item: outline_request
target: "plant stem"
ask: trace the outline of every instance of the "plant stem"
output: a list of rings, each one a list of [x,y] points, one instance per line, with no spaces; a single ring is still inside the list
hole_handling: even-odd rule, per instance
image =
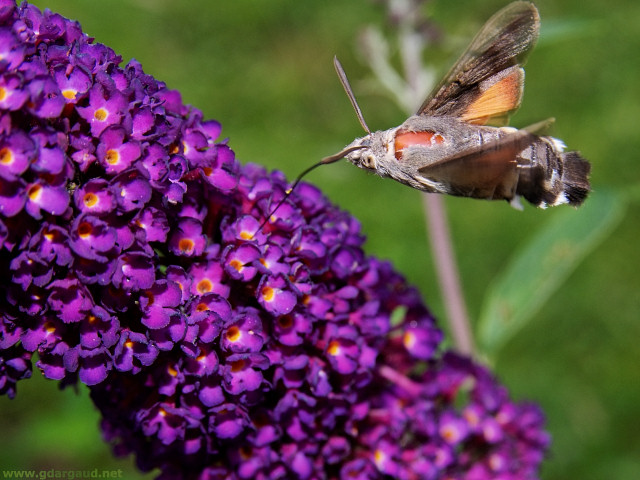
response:
[[[456,349],[461,353],[472,356],[474,352],[474,344],[455,256],[453,249],[443,199],[439,194],[425,194],[422,196],[426,224],[434,262],[446,312]]]

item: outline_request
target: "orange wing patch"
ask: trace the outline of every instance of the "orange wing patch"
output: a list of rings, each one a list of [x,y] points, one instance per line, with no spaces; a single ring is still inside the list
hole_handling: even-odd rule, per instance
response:
[[[484,125],[488,123],[492,120],[502,120],[497,123],[505,124],[509,113],[517,109],[520,104],[524,87],[524,71],[520,66],[515,66],[503,71],[499,74],[486,80],[479,85],[480,94],[476,99],[469,104],[461,116],[461,120],[473,124],[480,125]]]

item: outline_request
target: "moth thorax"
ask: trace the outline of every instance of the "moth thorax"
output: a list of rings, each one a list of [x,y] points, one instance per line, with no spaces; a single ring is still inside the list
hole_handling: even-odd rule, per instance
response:
[[[404,149],[411,146],[419,146],[428,148],[444,143],[444,137],[440,134],[432,130],[420,131],[411,131],[401,130],[396,133],[395,140],[395,156],[397,160],[401,160]]]

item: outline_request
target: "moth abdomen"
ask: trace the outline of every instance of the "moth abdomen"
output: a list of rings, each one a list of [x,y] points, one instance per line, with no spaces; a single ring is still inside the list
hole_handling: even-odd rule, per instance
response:
[[[590,190],[589,175],[591,167],[590,163],[580,156],[578,152],[573,151],[562,154],[564,167],[562,180],[564,187],[564,193],[568,203],[574,206],[580,206],[586,198]]]
[[[542,208],[564,204],[575,206],[581,205],[586,198],[590,190],[589,178],[590,164],[575,151],[562,152],[559,146],[560,142],[548,137],[541,137],[524,154],[526,158],[519,166],[518,184],[516,190],[516,194],[521,196],[534,205]]]

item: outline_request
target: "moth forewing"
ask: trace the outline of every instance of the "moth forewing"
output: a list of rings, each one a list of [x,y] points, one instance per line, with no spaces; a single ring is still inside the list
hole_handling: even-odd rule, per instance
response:
[[[487,21],[445,77],[427,98],[417,112],[422,115],[433,115],[462,116],[468,108],[482,93],[481,85],[495,75],[499,75],[504,70],[514,66],[522,65],[528,53],[536,43],[539,32],[539,16],[535,6],[528,2],[514,2],[502,9]],[[522,98],[523,81],[519,83],[520,92],[515,96]],[[496,115],[501,116],[515,108],[510,108],[502,112],[496,111]]]

